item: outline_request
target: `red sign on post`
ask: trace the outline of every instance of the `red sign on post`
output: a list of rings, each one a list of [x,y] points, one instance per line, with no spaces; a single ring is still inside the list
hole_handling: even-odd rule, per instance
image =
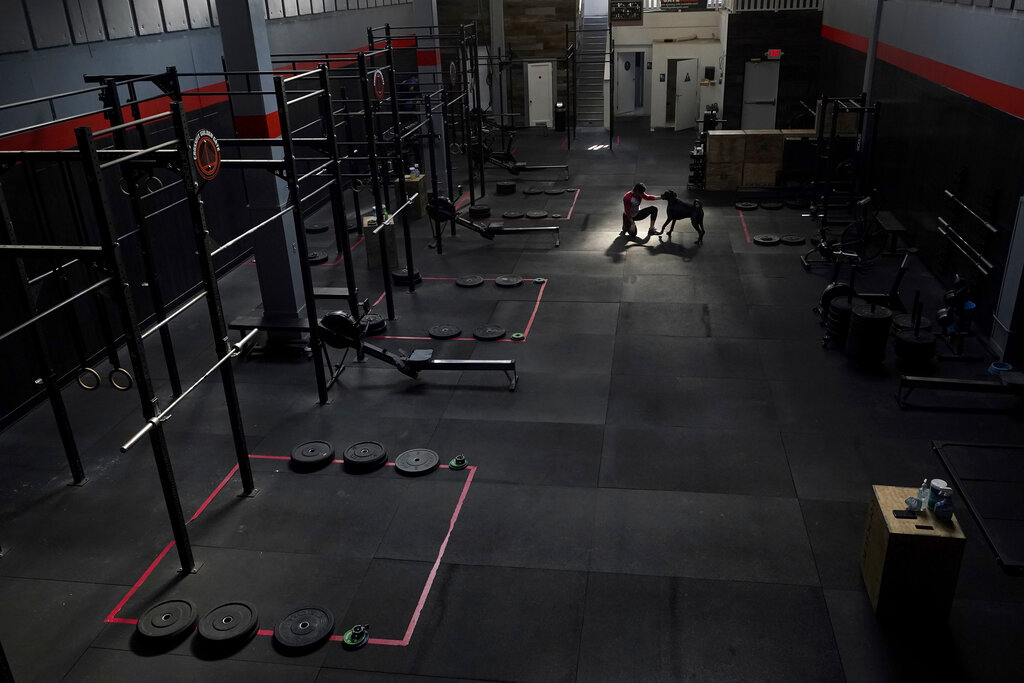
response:
[[[197,132],[193,142],[192,149],[193,163],[197,173],[202,180],[209,181],[217,176],[221,163],[221,153],[218,141],[210,131],[204,129]]]

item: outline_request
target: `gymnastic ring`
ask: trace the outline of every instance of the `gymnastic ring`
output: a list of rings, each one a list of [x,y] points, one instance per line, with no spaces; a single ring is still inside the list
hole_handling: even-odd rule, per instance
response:
[[[145,183],[146,188],[150,193],[154,193],[164,188],[164,182],[158,177],[154,175],[149,175],[146,180]]]
[[[133,385],[133,379],[131,374],[126,369],[118,367],[111,371],[108,376],[108,379],[114,388],[123,391],[129,390]],[[125,381],[119,384],[118,382],[119,374],[124,376]]]
[[[81,369],[77,378],[77,382],[81,388],[91,391],[97,389],[101,383],[101,378],[98,372],[92,368],[86,367]],[[95,380],[91,383],[87,378],[91,377]]]

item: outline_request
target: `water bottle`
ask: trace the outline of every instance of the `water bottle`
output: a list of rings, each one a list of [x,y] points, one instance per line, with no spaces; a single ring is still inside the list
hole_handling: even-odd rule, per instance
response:
[[[419,166],[418,164],[414,164],[414,172],[413,174],[414,178],[418,178],[420,175],[420,171]]]
[[[925,509],[927,505],[930,493],[930,488],[929,481],[927,478],[923,480],[922,484],[918,490],[918,494],[917,496],[921,501],[921,509]]]

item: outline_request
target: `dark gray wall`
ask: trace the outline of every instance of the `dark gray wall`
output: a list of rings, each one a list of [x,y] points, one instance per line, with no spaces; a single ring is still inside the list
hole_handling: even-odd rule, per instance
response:
[[[104,0],[100,22],[77,34],[69,11],[91,6],[88,0],[6,0],[0,28],[0,104],[84,88],[83,74],[158,73],[173,65],[183,72],[220,71],[222,49],[215,7],[206,0],[182,0],[191,28],[167,25],[167,10],[179,7],[173,0]],[[366,26],[413,25],[413,4],[382,0],[348,0],[349,5],[382,5],[363,9],[336,9],[342,1],[269,2],[272,17],[280,4],[282,16],[267,22],[272,52],[346,51],[366,45]],[[70,201],[61,188],[56,167],[51,162],[11,169],[1,177],[20,242],[81,243],[72,226]],[[182,300],[199,280],[184,204],[153,219],[151,228],[158,241],[158,270],[167,300]],[[0,363],[0,428],[39,398],[33,381],[38,375],[25,334],[6,340],[0,349],[5,358],[23,361]],[[221,244],[246,228],[246,190],[241,175],[224,172],[204,190],[205,207],[213,238]],[[57,101],[53,109],[46,103],[0,112],[0,130],[9,130],[99,108],[95,92]],[[59,313],[42,325],[58,374],[70,372],[78,362],[68,335],[69,317]],[[231,137],[234,129],[226,102],[190,112],[190,128],[206,127],[221,137]],[[153,310],[145,295],[137,238],[126,238],[122,244],[141,317],[149,316]],[[102,347],[94,306],[86,299],[73,307],[85,330],[87,355],[97,357]],[[131,230],[127,202],[118,191],[116,178],[109,178],[108,191],[119,234]],[[26,172],[37,178],[46,199],[44,210],[54,229],[53,235],[44,234],[40,213],[28,197]],[[36,290],[38,310],[47,307],[63,298],[54,281],[48,281]],[[7,330],[26,318],[24,312],[0,306],[0,330]],[[156,200],[147,200],[148,211],[180,198],[180,191],[169,191]],[[10,267],[0,268],[0,292],[18,284]],[[183,78],[183,90],[223,80],[217,77]],[[245,250],[241,247],[216,261],[221,268],[231,267]],[[156,345],[150,351],[150,367],[160,373],[162,360]],[[171,133],[161,122],[150,131],[157,142]],[[82,272],[72,273],[72,292],[87,284]],[[149,22],[153,9],[165,20],[160,27]],[[140,84],[139,95],[157,94],[153,87]],[[170,172],[159,172],[167,183],[175,181]],[[84,195],[79,173],[75,190]],[[33,263],[33,274],[43,270],[43,264]],[[205,23],[200,19],[204,5],[208,13]],[[414,51],[405,56],[415,64]]]
[[[924,67],[911,71],[912,58],[900,67],[880,59],[875,75],[875,98],[881,105],[874,160],[882,202],[906,225],[926,264],[938,275],[951,279],[953,273],[973,274],[970,266],[937,231],[937,217],[945,217],[994,263],[1004,263],[1019,196],[1024,192],[1024,120],[941,85],[942,74]],[[917,0],[889,0],[885,5],[880,42],[1017,88],[1024,87],[1024,12]],[[830,40],[822,40],[822,82],[829,95],[857,95],[863,85],[864,53]],[[826,36],[830,27],[865,36],[876,2],[872,0],[848,0],[828,4],[824,19]],[[1001,269],[988,278],[978,280],[979,323],[987,331],[1002,275]],[[994,238],[943,196],[947,188],[1001,230]]]

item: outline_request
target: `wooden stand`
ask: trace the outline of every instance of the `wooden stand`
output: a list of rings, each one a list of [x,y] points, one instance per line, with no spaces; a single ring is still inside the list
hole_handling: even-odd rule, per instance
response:
[[[917,519],[901,519],[894,517],[893,511],[906,509],[905,499],[916,495],[917,489],[874,485],[861,561],[862,573],[871,603],[879,619],[898,621],[903,620],[920,627],[923,618],[927,623],[945,623],[955,592],[966,537],[955,517],[949,522],[940,521],[928,510],[918,512]]]
[[[374,233],[376,225],[372,215],[363,215],[362,224],[364,240],[364,246],[367,257],[368,268],[372,270],[379,269],[382,263],[381,257],[379,235]],[[394,267],[398,267],[397,256],[397,249],[394,237],[393,225],[389,225],[383,228],[386,235],[385,240],[389,263]]]

